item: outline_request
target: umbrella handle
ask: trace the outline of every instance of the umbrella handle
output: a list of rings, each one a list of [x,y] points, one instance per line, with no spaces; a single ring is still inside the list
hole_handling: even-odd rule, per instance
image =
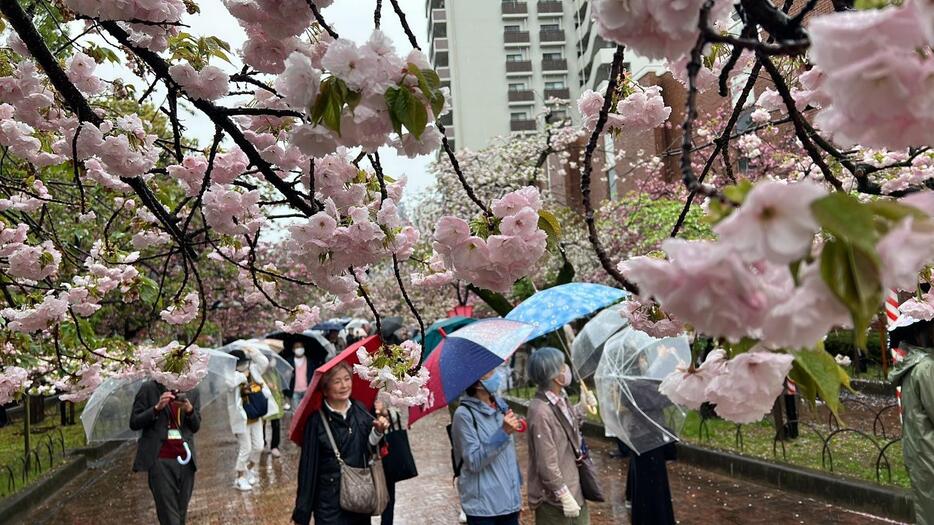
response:
[[[183,446],[187,456],[183,459],[181,456],[177,456],[177,460],[180,465],[186,465],[190,462],[192,458],[192,454],[189,446],[187,442],[183,442]]]
[[[589,397],[590,391],[584,382],[585,381],[580,381],[580,385],[583,397]],[[588,412],[592,415],[597,415],[598,411],[597,406],[593,406],[585,402],[586,407]]]

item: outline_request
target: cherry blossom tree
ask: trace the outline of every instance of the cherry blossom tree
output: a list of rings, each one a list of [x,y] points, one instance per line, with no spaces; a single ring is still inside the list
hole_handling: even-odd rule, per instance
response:
[[[410,49],[398,49],[380,29],[381,2],[366,41],[343,39],[327,21],[331,0],[227,0],[222,3],[247,33],[240,50],[214,36],[190,34],[185,20],[200,11],[196,0],[143,1],[61,0],[33,9],[27,2],[0,0],[5,46],[0,53],[0,285],[5,303],[0,401],[25,391],[62,391],[75,400],[87,396],[107,375],[145,375],[185,388],[203,375],[204,359],[197,346],[217,333],[225,308],[264,305],[261,319],[298,333],[330,313],[366,309],[379,326],[381,314],[406,308],[423,331],[418,290],[459,283],[489,297],[512,292],[517,283],[535,283],[543,269],[564,268],[565,261],[636,294],[625,312],[649,331],[687,330],[716,340],[722,352],[667,379],[663,391],[685,405],[710,400],[725,418],[752,421],[764,413],[789,373],[811,400],[819,395],[834,408],[846,375],[821,348],[822,337],[833,327],[852,326],[861,345],[887,288],[915,290],[921,272],[934,260],[932,206],[932,5],[928,0],[883,1],[861,11],[840,0],[831,14],[813,15],[817,1],[776,5],[767,0],[593,0],[592,7],[600,36],[618,44],[605,91],[585,93],[577,103],[581,125],[550,125],[543,136],[478,153],[452,151],[440,119],[450,108],[450,96],[420,48],[396,0],[389,0],[408,37]],[[642,155],[628,167],[639,191],[598,214],[591,195],[595,157],[606,133],[625,137],[659,128],[680,126],[680,140],[661,155]],[[401,208],[407,181],[385,170],[379,155],[387,147],[409,156],[440,154],[437,192],[408,217]],[[626,52],[666,61],[672,74],[686,85],[684,118],[676,122],[660,88],[633,83],[622,71]],[[579,222],[555,207],[539,172],[550,158],[568,170],[580,170],[583,216]],[[382,378],[402,403],[423,402],[424,375],[411,369],[412,348],[387,347],[372,362],[393,361],[393,378]],[[617,218],[647,208],[640,229],[664,215],[672,224],[650,226],[672,238],[629,234]],[[698,92],[717,90],[722,102],[710,117],[698,115]],[[189,132],[191,113],[214,126],[213,138],[202,145]],[[673,158],[679,165],[677,180],[665,180],[661,166]],[[520,160],[503,177],[483,165]],[[571,153],[574,142],[585,143],[580,158]],[[712,229],[698,226],[702,211]]]

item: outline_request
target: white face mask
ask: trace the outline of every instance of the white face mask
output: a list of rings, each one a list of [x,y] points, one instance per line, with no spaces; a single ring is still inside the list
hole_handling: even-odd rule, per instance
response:
[[[566,387],[572,383],[573,377],[570,367],[564,367],[560,375],[556,378],[556,382],[562,387]]]
[[[305,350],[302,348],[295,348],[294,351],[294,355],[297,357],[303,357],[305,353]]]

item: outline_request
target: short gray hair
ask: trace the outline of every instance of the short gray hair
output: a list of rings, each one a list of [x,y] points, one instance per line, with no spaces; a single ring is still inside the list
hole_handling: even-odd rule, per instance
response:
[[[540,388],[547,388],[556,377],[561,373],[562,367],[565,363],[565,355],[559,350],[552,347],[543,347],[532,352],[527,363],[527,373],[530,380]]]

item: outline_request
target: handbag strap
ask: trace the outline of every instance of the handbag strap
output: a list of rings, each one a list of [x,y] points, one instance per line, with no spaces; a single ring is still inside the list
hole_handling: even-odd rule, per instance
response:
[[[582,453],[577,445],[576,446],[574,440],[568,430],[567,426],[561,421],[562,419],[566,420],[567,419],[553,403],[549,402],[550,407],[555,414],[558,419],[559,417],[558,423],[562,428],[571,446],[577,460],[582,459]]]
[[[336,444],[332,432],[328,423],[326,414],[322,411],[320,415],[325,428],[328,439],[331,445],[338,462],[341,466],[345,466],[344,465],[339,449]]]

